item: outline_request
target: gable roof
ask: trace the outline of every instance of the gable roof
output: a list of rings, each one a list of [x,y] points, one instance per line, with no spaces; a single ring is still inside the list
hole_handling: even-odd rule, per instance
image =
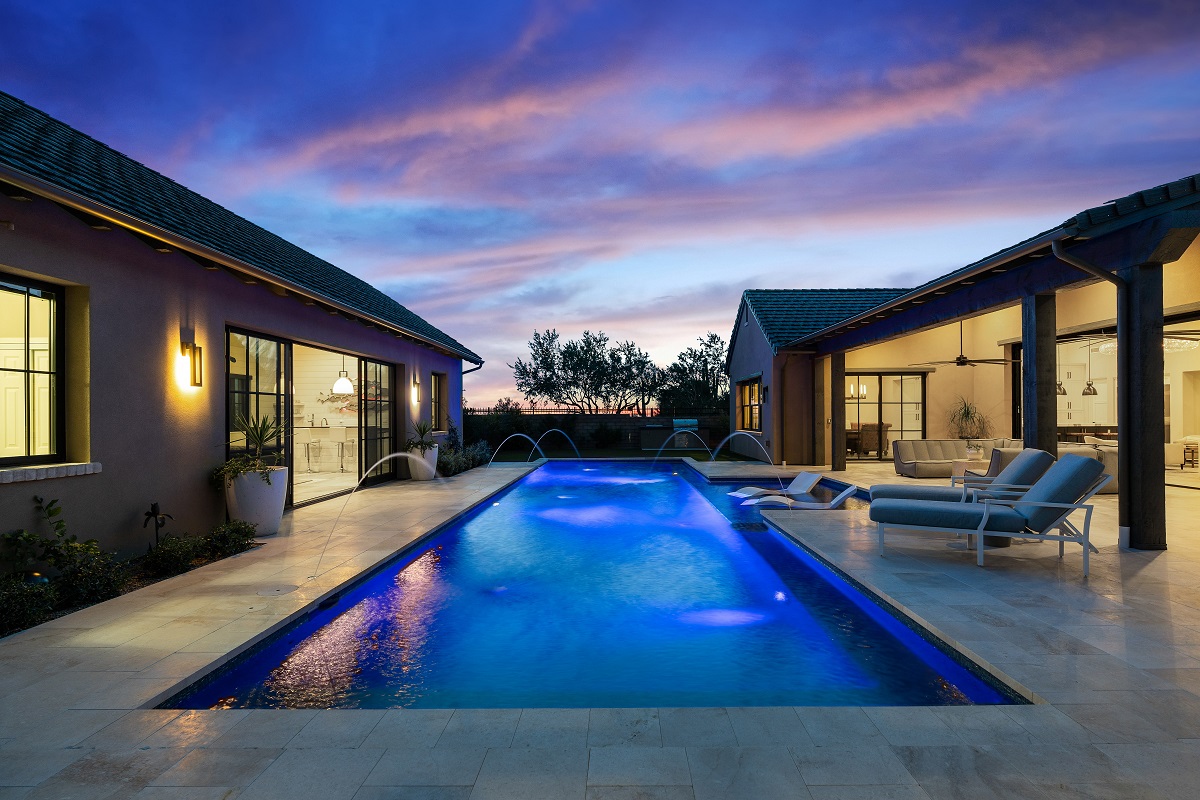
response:
[[[742,304],[731,340],[731,351],[739,329],[743,311],[753,314],[776,355],[782,347],[795,341],[890,300],[909,291],[901,288],[867,288],[863,289],[751,289],[743,291]]]
[[[1123,227],[1181,208],[1196,206],[1200,198],[1200,174],[1193,175],[1133,193],[1082,211],[1054,227],[881,302],[880,307],[863,309],[852,316],[832,321],[826,328],[810,331],[805,337],[809,346],[866,322],[867,318],[882,318],[910,309],[931,294],[943,294],[991,272],[1002,272],[1017,266],[1027,265],[1031,260],[1052,256],[1052,242],[1066,243],[1102,236]]]
[[[234,213],[10,95],[0,91],[0,175],[71,206],[79,198],[87,202],[81,207],[151,236],[168,235],[172,243],[201,256],[222,255],[303,296],[323,301],[477,365],[484,363],[478,355],[373,286]]]

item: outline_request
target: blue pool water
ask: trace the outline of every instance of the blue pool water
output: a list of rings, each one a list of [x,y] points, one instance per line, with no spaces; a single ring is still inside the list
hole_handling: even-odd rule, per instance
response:
[[[801,548],[762,523],[757,511],[727,497],[728,485],[711,485],[680,462],[550,462],[340,597],[336,605],[315,612],[163,705],[172,708],[639,707],[802,705],[919,705],[1015,702],[1003,689],[982,679],[845,582]]]

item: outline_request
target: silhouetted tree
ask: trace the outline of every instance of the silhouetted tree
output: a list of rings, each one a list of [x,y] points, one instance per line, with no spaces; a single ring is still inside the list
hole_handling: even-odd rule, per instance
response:
[[[710,332],[704,337],[698,338],[699,347],[690,347],[680,353],[676,361],[666,369],[663,383],[658,395],[659,406],[667,408],[722,408],[727,406],[729,401],[729,377],[727,371],[728,345],[720,335]]]
[[[550,404],[569,407],[581,413],[598,413],[604,410],[645,412],[661,381],[661,373],[647,354],[630,341],[610,348],[606,333],[585,331],[580,339],[561,341],[556,329],[541,333],[536,330],[530,343],[530,360],[519,359],[512,365],[516,386],[530,402],[545,400]]]

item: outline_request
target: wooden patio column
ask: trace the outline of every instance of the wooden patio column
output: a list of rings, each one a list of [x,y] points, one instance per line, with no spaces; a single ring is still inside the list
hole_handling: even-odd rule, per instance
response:
[[[1154,261],[1120,269],[1117,274],[1125,281],[1125,290],[1118,293],[1117,334],[1119,524],[1123,533],[1128,532],[1128,547],[1144,550],[1165,550],[1166,543],[1164,452],[1165,428],[1163,330],[1163,265]]]
[[[830,354],[831,366],[830,394],[831,408],[831,458],[833,471],[845,471],[846,465],[845,361],[845,352],[835,352]]]
[[[1042,449],[1057,457],[1056,294],[1049,292],[1022,297],[1022,364],[1023,372],[1021,418],[1024,447]]]

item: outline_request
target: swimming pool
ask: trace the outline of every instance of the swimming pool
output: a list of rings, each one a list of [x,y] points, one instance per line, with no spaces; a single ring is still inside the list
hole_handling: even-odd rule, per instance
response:
[[[679,462],[549,462],[342,595],[333,607],[319,609],[162,705],[171,708],[261,708],[654,707],[795,705],[925,705],[1017,702],[1015,697],[846,583],[811,555],[763,523],[757,512],[724,495],[730,487],[713,485]]]

